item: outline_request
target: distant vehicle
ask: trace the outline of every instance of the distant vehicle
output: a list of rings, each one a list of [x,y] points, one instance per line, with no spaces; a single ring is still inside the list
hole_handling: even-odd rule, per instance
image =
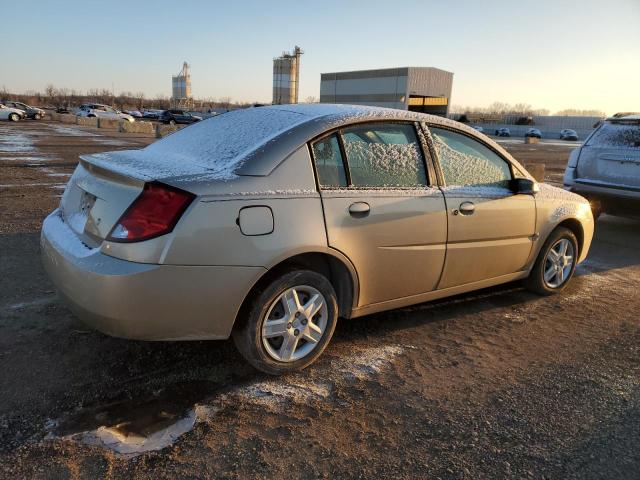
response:
[[[524,136],[527,137],[537,138],[541,139],[542,137],[541,131],[539,129],[535,128],[529,128],[526,132]]]
[[[495,135],[501,137],[509,137],[511,136],[509,128],[503,128],[505,127],[498,129],[495,131]]]
[[[164,112],[164,110],[152,109],[148,109],[150,110],[145,110],[143,113],[143,118],[155,119],[159,119],[160,115]]]
[[[179,109],[171,109],[163,112],[159,119],[162,123],[167,124],[189,124],[197,122],[203,119],[202,117],[194,115],[189,112],[185,110]]]
[[[7,120],[17,122],[25,118],[27,113],[22,110],[5,106],[4,104],[0,104],[0,120]]]
[[[135,118],[142,118],[143,116],[143,115],[140,111],[136,110],[130,110],[126,111],[123,111],[123,113],[128,114]]]
[[[484,132],[484,131],[483,127],[479,126],[472,126],[472,128],[479,132]]]
[[[131,122],[135,121],[134,117],[128,114],[124,113],[109,106],[101,104],[90,103],[81,105],[75,115],[82,117],[95,117],[109,119],[114,119],[125,120]]]
[[[560,133],[560,137],[558,137],[562,140],[576,141],[578,140],[578,136],[575,130],[569,129],[562,129]]]
[[[31,118],[37,120],[44,119],[45,111],[39,108],[30,106],[22,102],[12,101],[1,102],[7,107],[21,110],[25,112],[27,116],[27,118]]]
[[[56,108],[56,113],[61,114],[67,114],[71,113],[71,112],[68,107],[62,106],[60,106]]]
[[[594,218],[604,212],[616,215],[640,218],[640,114],[607,118],[586,140],[584,144],[571,152],[564,177],[564,185],[566,189],[580,194],[589,199],[592,206]]]

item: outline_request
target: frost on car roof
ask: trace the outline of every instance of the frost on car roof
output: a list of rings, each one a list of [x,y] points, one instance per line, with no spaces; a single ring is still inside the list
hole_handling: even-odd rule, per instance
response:
[[[235,172],[250,153],[289,130],[301,124],[323,116],[332,115],[342,118],[356,118],[360,116],[386,116],[393,110],[371,107],[358,107],[342,105],[285,105],[237,110],[213,117],[192,125],[162,139],[141,150],[110,152],[81,157],[89,162],[131,177],[143,180],[202,174],[206,174],[209,179],[231,180],[235,177]]]
[[[127,176],[143,180],[181,177],[204,176],[209,180],[232,180],[245,162],[249,165],[249,158],[264,147],[291,130],[303,124],[324,118],[317,127],[326,129],[353,121],[384,119],[426,120],[431,118],[439,123],[453,125],[464,130],[475,131],[456,122],[423,114],[377,107],[328,104],[301,105],[297,104],[252,108],[233,111],[198,122],[142,149],[103,153],[81,157],[86,161]],[[243,174],[260,174],[250,171]]]

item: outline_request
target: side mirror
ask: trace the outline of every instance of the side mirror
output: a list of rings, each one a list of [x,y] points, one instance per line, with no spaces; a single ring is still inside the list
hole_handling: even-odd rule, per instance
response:
[[[516,178],[511,181],[511,189],[514,193],[519,194],[534,195],[540,191],[539,184],[535,181],[528,178]]]

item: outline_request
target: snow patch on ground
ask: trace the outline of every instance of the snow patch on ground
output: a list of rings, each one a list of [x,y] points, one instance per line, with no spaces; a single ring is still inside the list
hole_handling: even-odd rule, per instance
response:
[[[84,130],[72,127],[55,125],[51,128],[58,134],[64,136],[71,136],[94,137],[101,137],[102,135],[94,133]]]
[[[350,382],[368,380],[378,375],[406,350],[402,346],[389,346],[360,348],[350,355],[332,360],[327,367],[318,366],[321,381],[295,376],[274,378],[239,386],[208,401],[196,404],[175,421],[170,420],[158,428],[151,428],[147,435],[128,431],[126,423],[115,425],[104,425],[94,429],[58,437],[52,433],[59,422],[49,420],[45,425],[46,435],[45,440],[63,440],[104,447],[126,458],[134,457],[149,451],[156,451],[172,445],[181,436],[193,429],[197,423],[215,421],[216,414],[226,406],[241,403],[254,405],[276,411],[287,407],[291,404],[308,405],[313,402],[332,401],[335,385],[345,381]]]
[[[16,130],[4,127],[0,127],[0,153],[10,153],[31,152],[36,150],[36,149],[30,136],[24,133],[14,131]]]

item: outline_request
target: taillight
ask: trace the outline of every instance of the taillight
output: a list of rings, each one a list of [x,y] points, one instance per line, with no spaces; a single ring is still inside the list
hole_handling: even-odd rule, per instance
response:
[[[188,192],[156,182],[146,183],[142,192],[122,215],[107,237],[107,241],[120,242],[136,242],[151,239],[171,232],[180,218],[195,197],[196,196]]]

